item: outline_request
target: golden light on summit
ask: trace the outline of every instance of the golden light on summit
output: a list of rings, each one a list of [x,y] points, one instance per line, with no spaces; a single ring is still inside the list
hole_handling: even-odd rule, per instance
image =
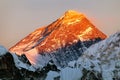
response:
[[[56,51],[57,50],[66,46],[71,46],[73,44],[78,42],[79,41],[85,41],[95,39],[97,38],[104,39],[106,38],[106,35],[96,28],[84,15],[76,11],[70,10],[68,10],[68,11],[64,13],[64,15],[52,23],[47,26],[43,27],[41,27],[30,34],[22,40],[19,42],[14,46],[10,48],[10,51],[19,55],[24,54],[25,54],[31,63],[34,64],[38,61],[39,63],[39,60],[35,58],[37,58],[39,54],[48,54]]]
[[[65,12],[64,16],[60,17],[63,18],[63,24],[68,24],[68,25],[76,23],[81,21],[85,16],[83,14],[73,10],[69,10]]]

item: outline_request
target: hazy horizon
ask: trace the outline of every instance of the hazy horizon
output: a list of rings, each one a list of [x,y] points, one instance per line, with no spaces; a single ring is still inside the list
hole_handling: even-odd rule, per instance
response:
[[[8,48],[12,47],[14,45],[19,41],[32,32],[36,29],[40,27],[49,25],[51,23],[63,15],[65,11],[70,10],[75,10],[82,13],[100,30],[108,36],[118,31],[120,31],[120,11],[119,7],[120,3],[120,0],[108,0],[110,1],[104,0],[91,0],[93,1],[87,0],[75,0],[77,1],[69,0],[70,1],[60,0],[61,1],[54,0],[50,1],[50,0],[28,0],[19,0],[21,1],[13,0],[1,0],[0,3],[0,41],[0,45],[2,45]]]

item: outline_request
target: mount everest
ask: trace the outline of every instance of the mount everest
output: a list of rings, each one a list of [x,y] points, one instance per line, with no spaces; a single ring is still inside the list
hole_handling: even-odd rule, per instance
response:
[[[38,29],[31,33],[26,37],[20,41],[15,45],[8,50],[1,46],[0,47],[0,64],[1,62],[0,71],[0,78],[3,79],[7,80],[12,79],[27,80],[31,79],[40,80],[119,80],[120,78],[120,32],[118,32],[107,38],[106,39],[106,35],[99,30],[82,14],[75,11],[70,10],[66,12],[65,13],[65,14],[49,25]]]
[[[60,67],[64,67],[67,66],[67,63],[73,60],[77,60],[82,53],[89,47],[93,44],[98,42],[106,38],[106,35],[96,28],[84,15],[76,11],[70,10],[68,11],[66,11],[63,16],[59,18],[55,21],[49,25],[45,27],[40,28],[36,30],[31,33],[26,37],[20,41],[14,46],[10,48],[10,52],[15,53],[18,55],[20,55],[25,54],[29,61],[34,65],[43,67],[44,66],[50,61],[52,60],[55,64],[56,65]]]

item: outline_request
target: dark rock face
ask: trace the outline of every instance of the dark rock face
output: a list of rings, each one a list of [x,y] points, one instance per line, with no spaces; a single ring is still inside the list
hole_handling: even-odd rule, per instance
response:
[[[55,66],[52,60],[52,65],[48,63],[48,64],[41,69],[42,70],[37,69],[35,72],[31,71],[28,70],[23,68],[19,69],[15,66],[15,63],[12,55],[10,55],[12,54],[8,52],[4,55],[0,56],[0,79],[9,80],[29,80],[27,79],[34,80],[36,78],[38,80],[40,80],[46,77],[47,75],[46,76],[47,72],[51,71],[49,70],[55,71],[59,71],[57,68],[57,66]],[[25,63],[31,65],[27,59],[25,55],[21,55],[23,56],[18,56],[19,59]]]
[[[82,73],[83,71],[83,75],[81,79],[82,80],[103,80],[102,77],[101,73],[95,74],[95,72],[93,71],[91,71],[84,69],[83,69]]]
[[[11,78],[11,76],[14,80],[15,79],[21,78],[21,75],[19,71],[15,65],[14,60],[12,56],[8,51],[5,55],[1,56],[0,57],[0,78],[7,78],[5,77]]]
[[[18,55],[19,60],[23,62],[23,63],[27,63],[27,64],[31,65],[31,64],[25,55],[26,54],[22,54],[21,56]]]
[[[43,60],[48,60],[48,61],[52,60],[55,64],[56,65],[62,67],[66,67],[69,62],[75,60],[77,60],[85,50],[91,46],[91,45],[96,43],[102,40],[101,38],[95,38],[97,39],[93,39],[86,41],[81,41],[79,40],[78,42],[71,45],[68,45],[64,47],[60,48],[53,52],[49,53],[44,53],[44,52],[39,54],[41,54],[41,57],[44,57]]]

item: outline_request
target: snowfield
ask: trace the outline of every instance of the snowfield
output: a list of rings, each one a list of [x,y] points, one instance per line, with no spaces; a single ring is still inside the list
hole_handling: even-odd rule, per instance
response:
[[[120,32],[117,33],[102,41],[94,45],[93,45],[85,51],[81,57],[76,61],[73,61],[68,64],[68,67],[67,67],[63,69],[62,68],[60,73],[59,77],[60,75],[60,80],[87,80],[85,79],[90,80],[97,80],[95,79],[104,80],[120,80]]]

